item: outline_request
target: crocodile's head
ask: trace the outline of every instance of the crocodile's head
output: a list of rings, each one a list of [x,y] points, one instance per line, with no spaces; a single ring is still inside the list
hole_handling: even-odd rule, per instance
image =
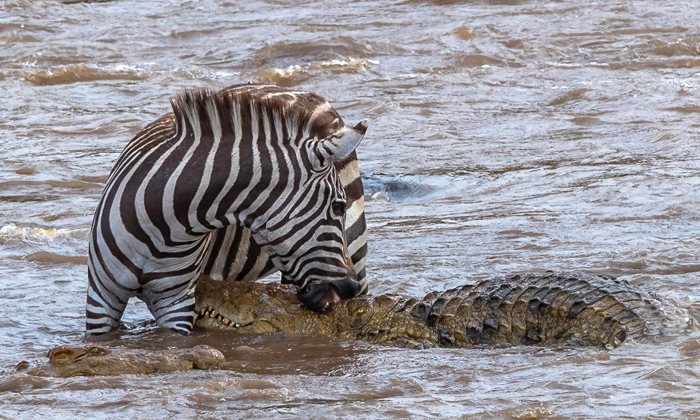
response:
[[[279,331],[292,334],[324,335],[333,337],[354,338],[364,336],[369,332],[391,328],[391,314],[397,304],[397,300],[388,296],[371,297],[363,296],[340,302],[329,311],[321,313],[309,310],[302,305],[298,299],[294,287],[275,283],[264,284],[249,282],[239,282],[217,281],[204,277],[199,279],[195,293],[198,318],[197,325],[235,331],[244,334],[256,334]]]
[[[47,355],[50,364],[56,366],[63,366],[71,364],[75,364],[89,357],[109,355],[109,351],[106,347],[95,345],[89,345],[87,346],[72,347],[68,346],[61,346],[51,349]]]
[[[296,297],[296,292],[293,286],[274,284],[263,284],[248,282],[239,282],[217,281],[202,276],[198,282],[195,292],[196,299],[197,325],[225,329],[237,330],[242,333],[255,334],[278,331],[285,331],[293,328],[295,312],[301,311],[300,303]]]

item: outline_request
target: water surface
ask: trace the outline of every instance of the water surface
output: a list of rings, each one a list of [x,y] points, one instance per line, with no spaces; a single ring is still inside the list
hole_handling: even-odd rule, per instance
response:
[[[15,363],[40,356],[50,347],[82,341],[88,228],[106,177],[123,146],[145,125],[168,111],[168,98],[183,87],[221,87],[253,79],[313,91],[327,98],[349,123],[369,117],[372,126],[358,152],[367,188],[370,253],[367,264],[373,293],[395,292],[418,295],[494,275],[552,269],[574,269],[619,276],[666,299],[670,312],[700,313],[700,147],[700,24],[695,0],[667,2],[637,1],[338,1],[143,1],[75,2],[5,0],[0,7],[0,347],[0,418],[219,418],[223,417],[414,418],[697,418],[700,413],[700,334],[682,331],[666,340],[626,345],[614,351],[528,348],[411,351],[347,342],[276,335],[233,340],[204,332],[180,339],[151,328],[143,303],[130,304],[125,318],[137,327],[120,338],[119,344],[153,348],[210,343],[226,352],[230,370],[112,378],[38,379],[14,374]]]

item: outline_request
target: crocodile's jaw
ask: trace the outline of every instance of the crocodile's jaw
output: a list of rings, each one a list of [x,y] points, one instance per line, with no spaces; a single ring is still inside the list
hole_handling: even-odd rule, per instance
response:
[[[373,330],[384,329],[382,325],[390,325],[395,301],[383,295],[380,299],[367,296],[358,297],[337,303],[327,312],[315,312],[304,308],[298,300],[293,288],[276,284],[242,283],[216,281],[206,278],[201,278],[196,290],[196,325],[205,328],[221,329],[242,334],[259,334],[279,331],[291,334],[325,336],[333,338],[366,339],[373,336]],[[384,343],[380,338],[376,338],[372,342]]]

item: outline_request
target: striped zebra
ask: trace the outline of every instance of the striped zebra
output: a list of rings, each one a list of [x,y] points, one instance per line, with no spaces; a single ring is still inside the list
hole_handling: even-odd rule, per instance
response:
[[[279,270],[285,283],[295,284],[300,301],[311,310],[325,311],[332,303],[367,292],[364,262],[366,251],[364,201],[355,152],[368,127],[365,119],[350,129],[326,100],[312,93],[289,91],[274,85],[236,85],[218,92],[201,89],[183,91],[171,100],[173,111],[147,126],[125,147],[107,181],[92,224],[89,247],[86,328],[89,334],[105,333],[117,327],[129,299],[135,296],[144,301],[159,325],[187,335],[194,325],[194,286],[201,273],[220,279],[251,280]]]

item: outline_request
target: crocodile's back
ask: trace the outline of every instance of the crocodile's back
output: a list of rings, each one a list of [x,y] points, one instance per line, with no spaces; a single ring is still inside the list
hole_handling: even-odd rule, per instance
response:
[[[543,274],[525,274],[492,279],[438,293],[431,293],[411,308],[413,317],[421,319],[436,332],[439,345],[444,346],[466,347],[477,345],[510,344],[538,344],[543,345],[560,344],[615,347],[628,338],[638,338],[647,334],[659,334],[664,316],[656,300],[638,291],[626,282],[616,279],[580,273],[549,273]]]

